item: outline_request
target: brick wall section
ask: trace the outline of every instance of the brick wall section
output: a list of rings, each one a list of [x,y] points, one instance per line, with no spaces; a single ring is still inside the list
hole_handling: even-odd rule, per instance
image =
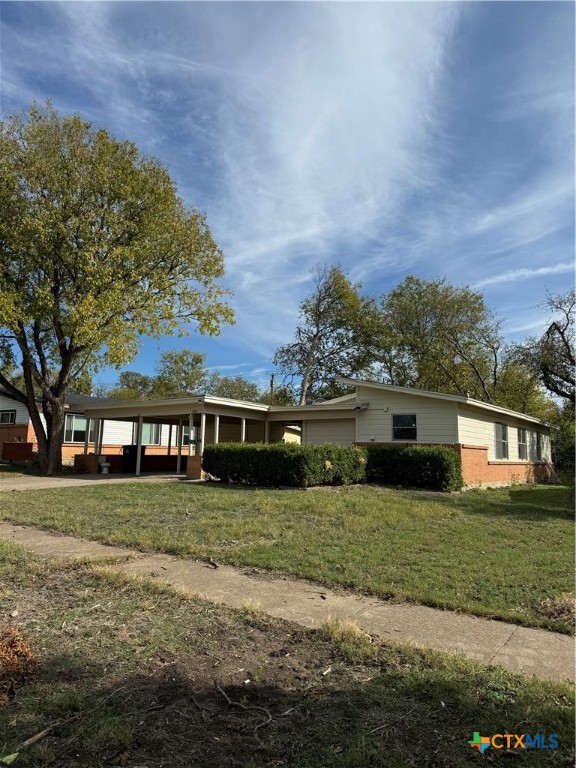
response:
[[[460,454],[462,461],[462,472],[465,485],[508,485],[514,483],[529,483],[550,480],[553,469],[552,465],[546,462],[510,461],[488,461],[488,446],[475,446],[463,444],[457,444],[453,447]]]
[[[522,484],[546,481],[551,478],[554,466],[546,462],[510,461],[488,461],[488,447],[462,444],[442,444],[453,449],[461,456],[463,481],[465,486],[503,486],[518,483]],[[395,443],[356,442],[355,445],[367,447],[378,445],[402,445],[423,446],[423,443]]]
[[[186,471],[187,479],[195,480],[206,479],[206,473],[202,470],[201,465],[202,457],[199,455],[194,455],[192,456],[186,456],[187,460]]]

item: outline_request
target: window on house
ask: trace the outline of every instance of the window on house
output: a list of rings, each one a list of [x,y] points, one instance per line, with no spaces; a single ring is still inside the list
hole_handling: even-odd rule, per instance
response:
[[[506,424],[496,423],[496,459],[508,459],[508,428]]]
[[[542,461],[542,436],[540,432],[536,432],[536,460],[538,461]]]
[[[78,414],[72,414],[68,413],[65,417],[65,421],[64,442],[71,443],[84,443],[86,438],[86,426],[87,420],[85,416]],[[88,441],[93,443],[95,439],[95,421],[91,420]]]
[[[393,422],[393,440],[417,440],[417,433],[416,414],[396,414],[392,416]]]
[[[161,424],[154,424],[142,423],[142,445],[160,445],[161,429]],[[135,423],[133,430],[133,444],[137,444],[137,433],[138,425]]]
[[[0,425],[6,425],[15,424],[16,416],[16,410],[2,410],[0,413]]]
[[[527,460],[528,456],[527,439],[527,434],[526,429],[518,428],[518,455],[520,460]]]
[[[181,446],[188,446],[190,443],[190,429],[189,424],[185,424],[182,428],[182,441]],[[192,429],[192,440],[193,442],[197,439],[199,432],[198,428],[194,427]]]

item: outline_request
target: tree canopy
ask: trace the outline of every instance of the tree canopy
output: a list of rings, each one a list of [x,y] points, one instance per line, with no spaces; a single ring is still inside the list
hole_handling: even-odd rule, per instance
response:
[[[337,376],[352,375],[365,367],[371,360],[374,326],[378,321],[378,312],[375,301],[360,294],[361,285],[350,281],[339,266],[316,268],[313,274],[314,288],[312,293],[300,303],[300,319],[291,342],[277,349],[274,356],[274,363],[289,381],[298,377],[300,384],[299,403],[303,404],[339,394],[334,388],[333,379]]]
[[[125,371],[120,374],[116,386],[100,388],[100,395],[120,400],[161,399],[180,397],[197,394],[206,394],[219,397],[251,401],[259,401],[263,395],[257,384],[240,375],[230,376],[223,375],[216,371],[210,372],[206,366],[206,355],[187,349],[178,351],[166,351],[162,353],[156,367],[156,375],[150,376],[134,371]]]
[[[183,323],[194,322],[201,333],[218,334],[221,324],[234,321],[218,281],[224,271],[223,255],[212,237],[204,215],[184,205],[167,170],[156,159],[142,155],[132,142],[115,140],[106,130],[96,129],[78,115],[62,116],[48,103],[0,120],[0,334],[3,338],[4,365],[0,365],[0,382],[13,397],[27,405],[37,437],[40,463],[45,472],[51,473],[60,465],[60,446],[64,423],[64,399],[72,381],[84,371],[92,372],[107,364],[119,367],[135,357],[141,336],[158,336],[182,331]],[[13,382],[7,366],[20,356],[24,385]],[[42,394],[40,410],[35,401],[35,387]]]
[[[405,280],[383,297],[381,303],[383,321],[380,340],[381,360],[384,376],[393,384],[469,396],[489,402],[493,400],[497,378],[500,352],[503,346],[499,322],[485,303],[482,295],[464,287],[453,286],[444,279],[427,280],[409,275]]]

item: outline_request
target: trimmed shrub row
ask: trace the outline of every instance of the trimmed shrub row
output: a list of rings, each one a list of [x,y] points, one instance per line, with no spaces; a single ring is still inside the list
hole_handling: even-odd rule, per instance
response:
[[[315,445],[281,444],[221,443],[208,445],[204,449],[202,465],[204,470],[222,481],[272,487],[284,486],[303,487],[322,485],[345,485],[353,483],[370,482],[445,491],[459,490],[462,486],[461,458],[452,448],[440,446],[371,446],[367,449],[330,443]]]
[[[304,487],[320,485],[344,485],[365,481],[366,454],[364,450],[353,446],[343,446],[331,443],[316,445],[280,444],[219,443],[205,446],[203,455],[202,466],[205,471],[226,482],[243,483],[264,486],[285,486]]]
[[[415,487],[443,491],[461,490],[463,484],[461,458],[453,449],[443,446],[374,446],[368,448],[368,458],[366,468],[366,478],[368,482]]]

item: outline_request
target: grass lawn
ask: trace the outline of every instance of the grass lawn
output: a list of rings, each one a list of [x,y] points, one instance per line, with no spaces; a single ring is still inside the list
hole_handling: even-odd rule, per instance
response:
[[[4,619],[0,624],[0,636],[8,625],[17,628],[37,659],[25,677],[6,689],[6,667],[0,670],[0,757],[20,752],[16,764],[30,767],[99,768],[104,765],[164,768],[213,768],[217,766],[307,768],[407,768],[415,766],[459,768],[510,759],[515,766],[569,766],[573,744],[573,687],[529,679],[452,656],[377,643],[350,628],[330,624],[324,631],[308,631],[284,622],[267,620],[254,610],[232,611],[95,569],[88,563],[60,563],[33,557],[14,545],[0,542],[0,593]],[[533,733],[558,734],[558,750],[519,750],[503,756],[491,748],[482,758],[468,743],[476,730],[482,735]],[[22,748],[23,742],[38,734],[36,742]]]
[[[0,464],[0,491],[1,489],[1,484],[3,479],[14,479],[30,473],[29,469],[25,465],[21,464]]]
[[[567,619],[547,617],[540,612],[540,602],[573,591],[574,563],[573,500],[569,488],[560,486],[518,487],[451,495],[389,489],[375,486],[309,490],[268,490],[212,485],[161,484],[113,485],[0,494],[0,514],[4,519],[43,526],[112,543],[176,554],[277,570],[330,584],[355,588],[385,597],[391,597],[570,632],[573,624]]]

